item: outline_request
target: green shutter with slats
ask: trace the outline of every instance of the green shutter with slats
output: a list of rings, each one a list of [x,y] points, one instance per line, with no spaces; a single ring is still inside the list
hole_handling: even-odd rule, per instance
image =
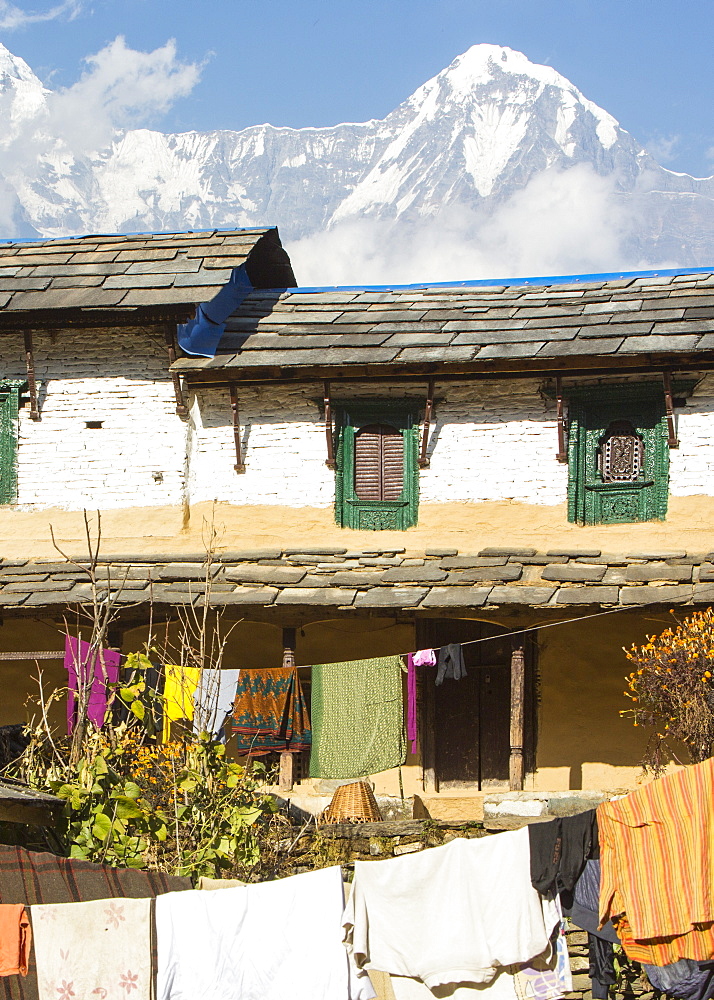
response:
[[[418,505],[418,423],[412,406],[390,402],[383,404],[364,404],[346,405],[342,411],[336,460],[336,520],[341,526],[364,530],[401,530],[416,524]]]

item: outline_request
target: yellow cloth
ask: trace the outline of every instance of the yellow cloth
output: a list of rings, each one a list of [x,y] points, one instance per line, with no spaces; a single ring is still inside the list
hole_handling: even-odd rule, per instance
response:
[[[671,964],[682,958],[705,962],[714,958],[714,809],[711,804],[714,785],[714,758],[651,782],[621,799],[604,803],[597,808],[601,853],[600,924],[612,918],[626,954],[633,960],[659,966]]]
[[[200,668],[185,667],[167,664],[164,668],[165,672],[165,679],[163,699],[164,705],[163,731],[162,736],[164,743],[170,739],[171,722],[183,719],[191,721],[194,715],[194,702],[193,697],[199,682],[201,672]]]

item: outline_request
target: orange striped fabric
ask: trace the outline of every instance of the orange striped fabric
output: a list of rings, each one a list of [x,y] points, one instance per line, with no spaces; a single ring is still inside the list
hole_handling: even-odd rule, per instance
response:
[[[710,759],[654,781],[620,800],[603,803],[597,811],[601,850],[600,925],[612,918],[627,955],[634,960],[655,965],[665,965],[684,958],[702,961],[714,958],[714,760]]]

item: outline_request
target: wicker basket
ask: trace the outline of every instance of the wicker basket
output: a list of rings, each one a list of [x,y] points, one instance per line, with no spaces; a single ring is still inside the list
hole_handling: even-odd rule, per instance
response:
[[[372,789],[366,781],[357,781],[339,787],[334,793],[331,803],[323,812],[321,818],[322,822],[329,824],[348,822],[358,823],[376,821],[381,821],[382,817],[374,795]]]

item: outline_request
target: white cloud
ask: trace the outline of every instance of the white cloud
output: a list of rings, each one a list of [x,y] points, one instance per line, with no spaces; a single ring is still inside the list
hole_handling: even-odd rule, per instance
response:
[[[443,210],[434,218],[392,222],[355,219],[287,246],[298,281],[303,285],[412,283],[584,273],[640,267],[627,248],[636,225],[636,201],[621,196],[615,176],[602,177],[585,163],[565,170],[545,170],[492,211],[456,207]]]
[[[647,142],[646,147],[648,151],[658,163],[665,164],[674,161],[680,153],[681,141],[681,136],[676,134],[667,136],[661,135],[654,136]]]
[[[198,63],[182,63],[178,60],[175,40],[169,40],[165,45],[150,52],[143,52],[127,47],[125,39],[119,36],[96,54],[85,59],[88,68],[75,84],[48,96],[46,130],[74,153],[98,149],[110,142],[115,129],[148,124],[167,111],[176,100],[189,94],[199,80],[201,69]]]
[[[65,15],[71,20],[77,16],[81,7],[79,0],[67,0],[45,11],[24,11],[19,7],[5,0],[0,0],[0,30],[12,31],[36,23],[54,20]]]
[[[119,36],[98,52],[85,59],[86,68],[77,82],[58,91],[43,91],[39,82],[32,77],[0,95],[0,119],[7,125],[0,138],[0,233],[17,232],[18,193],[23,204],[41,206],[42,199],[34,194],[34,185],[42,177],[55,172],[66,177],[61,189],[70,214],[75,196],[70,175],[86,154],[97,154],[109,147],[118,129],[151,124],[178,99],[190,93],[200,78],[201,65],[179,61],[174,39],[148,53],[127,47],[124,37]]]

